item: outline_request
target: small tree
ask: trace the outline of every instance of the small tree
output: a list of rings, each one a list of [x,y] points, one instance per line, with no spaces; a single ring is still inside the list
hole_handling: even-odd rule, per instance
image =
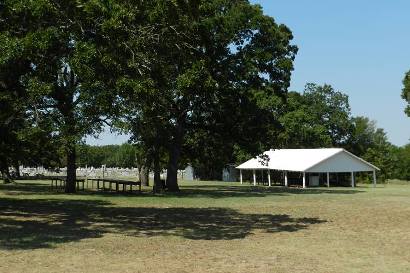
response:
[[[402,97],[409,105],[408,104],[405,110],[405,112],[409,117],[410,115],[410,71],[405,74],[405,76],[403,82],[404,87],[402,91]]]

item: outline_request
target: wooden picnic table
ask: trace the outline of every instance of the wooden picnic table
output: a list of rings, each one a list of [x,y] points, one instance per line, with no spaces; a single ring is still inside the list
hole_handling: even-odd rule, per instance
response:
[[[115,191],[117,192],[121,191],[119,189],[120,185],[122,185],[122,191],[125,192],[128,185],[130,188],[130,192],[134,191],[133,190],[132,186],[138,186],[138,191],[141,192],[141,182],[139,181],[130,181],[114,179],[102,178],[95,178],[91,179],[87,179],[91,181],[92,181],[92,188],[95,180],[97,183],[97,189],[100,189],[100,183],[101,181],[103,190],[113,190],[112,184],[113,185],[115,185]],[[108,188],[105,187],[106,183],[108,183]]]
[[[52,177],[51,180],[51,189],[61,189],[65,188],[65,184],[66,184],[67,179],[64,175],[64,177]],[[85,185],[84,187],[85,181],[85,179],[76,179],[76,186],[77,190],[83,189],[82,190],[84,191],[85,189]],[[82,186],[80,189],[80,184],[82,184]]]
[[[57,188],[56,189],[60,187],[61,189],[64,177],[51,177],[51,189]],[[54,185],[55,183],[55,187]]]

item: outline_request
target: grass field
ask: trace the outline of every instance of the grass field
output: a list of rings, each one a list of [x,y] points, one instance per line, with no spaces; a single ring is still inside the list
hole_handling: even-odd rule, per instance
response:
[[[0,185],[0,273],[29,272],[85,272],[89,273],[122,272],[230,272],[393,272],[410,272],[410,185],[389,184],[379,186],[375,189],[362,186],[354,189],[348,188],[287,189],[279,187],[268,188],[244,186],[234,183],[203,182],[183,183],[181,193],[153,197],[148,192],[138,195],[126,196],[113,193],[85,192],[75,195],[49,192],[48,181],[21,182],[11,185]]]

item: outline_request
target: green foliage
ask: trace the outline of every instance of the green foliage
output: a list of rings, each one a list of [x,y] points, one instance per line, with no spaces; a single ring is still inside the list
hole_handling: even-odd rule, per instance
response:
[[[283,145],[288,148],[307,148],[330,147],[345,147],[352,131],[350,107],[347,95],[335,90],[329,85],[320,86],[315,84],[310,83],[306,85],[304,94],[293,92],[289,93],[285,113],[281,118],[281,122],[284,130],[281,134]]]
[[[78,145],[77,150],[78,150],[77,165],[82,167],[86,167],[85,166],[98,168],[105,164],[108,167],[133,168],[137,166],[137,157],[138,151],[136,147],[130,144],[124,143],[126,144],[118,145],[92,146],[83,144],[84,145]]]
[[[377,129],[375,121],[371,121],[369,118],[360,116],[358,117],[354,117],[352,120],[354,128],[353,132],[350,139],[349,148],[353,151],[355,151],[355,155],[362,156],[366,153],[367,149],[373,147],[375,143],[375,133]]]
[[[158,183],[160,169],[168,167],[167,185],[172,190],[178,190],[176,178],[177,169],[183,164],[190,163],[196,167],[203,178],[217,178],[225,164],[242,161],[273,147],[303,148],[326,147],[344,147],[382,168],[382,177],[407,177],[408,148],[395,148],[388,142],[385,132],[366,118],[351,116],[348,96],[327,85],[307,84],[304,93],[288,92],[297,47],[292,44],[293,35],[286,26],[277,24],[272,17],[264,15],[261,7],[246,0],[175,1],[165,0],[142,1],[104,0],[80,1],[41,0],[37,1],[5,0],[0,2],[0,169],[7,176],[8,167],[20,163],[53,167],[62,164],[68,167],[68,191],[74,191],[75,165],[130,167],[136,166],[154,170]],[[93,147],[80,144],[85,135],[99,134],[104,124],[115,125],[117,130],[132,133],[131,145]],[[410,71],[404,77],[402,98],[410,102]],[[61,155],[67,157],[61,162]]]
[[[119,37],[116,43],[126,44],[131,55],[114,56],[122,74],[118,76],[117,85],[122,98],[119,102],[119,108],[123,108],[122,127],[132,133],[134,143],[144,146],[148,155],[158,162],[158,154],[168,153],[168,186],[176,189],[176,171],[180,164],[181,160],[201,163],[216,161],[220,164],[230,159],[235,145],[239,145],[248,152],[255,155],[277,142],[277,132],[280,127],[277,113],[281,106],[289,85],[293,62],[297,48],[289,43],[293,38],[289,29],[282,25],[276,24],[273,18],[264,15],[259,5],[252,5],[247,1],[221,0],[188,2],[157,0],[156,5],[148,6],[140,16],[144,17],[143,26],[137,27],[148,39],[135,42],[132,29],[125,29],[126,35]],[[156,34],[154,41],[147,34],[147,30]],[[149,48],[145,59],[140,55]]]
[[[110,99],[115,96],[105,84],[105,78],[99,77],[106,75],[106,68],[102,61],[107,38],[104,34],[102,26],[104,21],[110,17],[107,13],[107,1],[90,1],[81,4],[76,0],[64,1],[43,1],[1,1],[0,17],[0,33],[1,42],[0,65],[14,64],[19,74],[14,79],[24,92],[24,98],[22,94],[16,95],[21,99],[30,102],[22,112],[33,110],[46,114],[47,119],[53,123],[53,135],[58,137],[65,150],[67,157],[68,177],[67,191],[75,192],[75,145],[86,135],[99,132],[103,122],[102,116],[107,116],[111,108]]]
[[[281,134],[284,143],[284,147],[293,148],[305,148],[326,147],[330,147],[332,142],[332,137],[328,133],[325,126],[321,121],[321,117],[317,115],[313,115],[313,112],[316,111],[315,106],[306,103],[304,95],[294,92],[290,92],[288,98],[287,112],[281,118],[284,130]]]
[[[0,20],[0,27],[0,106],[0,168],[4,178],[8,180],[8,167],[13,166],[26,165],[52,167],[59,163],[59,158],[57,154],[56,138],[52,136],[52,127],[49,119],[46,114],[38,109],[34,97],[29,93],[25,84],[28,75],[32,70],[30,60],[30,56],[25,50],[28,46],[25,45],[26,41],[18,37],[13,37],[10,32],[13,28],[8,28],[10,21],[4,20]],[[7,19],[14,20],[14,18],[8,18],[7,9],[0,10],[0,13]],[[17,7],[14,12],[19,12]]]
[[[354,129],[350,138],[349,141],[348,149],[357,155],[380,168],[381,170],[379,175],[381,182],[389,178],[394,178],[395,161],[396,161],[393,151],[394,147],[388,140],[387,136],[384,130],[376,127],[376,122],[372,121],[365,117],[356,117],[352,119]]]
[[[405,76],[403,82],[404,87],[402,91],[402,97],[408,104],[405,110],[406,114],[409,116],[410,116],[410,71],[405,74]]]
[[[393,147],[391,152],[394,160],[394,166],[392,170],[392,174],[391,177],[394,178],[403,180],[410,181],[410,144],[408,144],[403,147]]]

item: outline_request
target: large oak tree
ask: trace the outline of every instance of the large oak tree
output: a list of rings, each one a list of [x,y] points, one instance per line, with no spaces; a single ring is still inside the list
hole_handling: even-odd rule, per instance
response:
[[[15,79],[31,100],[30,108],[34,108],[52,120],[55,134],[61,139],[67,159],[67,175],[66,192],[74,192],[76,176],[76,144],[84,136],[98,131],[101,127],[107,109],[113,96],[106,87],[102,79],[105,74],[104,51],[99,49],[104,47],[104,41],[108,39],[102,30],[105,22],[111,9],[109,1],[73,1],[46,0],[42,1],[2,1],[0,11],[0,22],[1,42],[8,44],[7,50],[1,52],[1,59],[6,59],[10,63],[15,63],[19,60],[24,60],[23,65],[19,70],[22,74]]]
[[[240,145],[253,154],[259,154],[265,146],[273,145],[277,137],[279,110],[283,104],[289,83],[297,48],[289,43],[293,37],[287,26],[276,24],[273,18],[264,15],[260,6],[251,4],[247,1],[220,0],[206,1],[173,1],[159,0],[152,1],[147,14],[147,29],[156,34],[156,40],[147,45],[128,42],[137,62],[137,69],[123,76],[120,90],[124,91],[122,104],[125,108],[126,123],[130,125],[135,140],[151,148],[155,173],[158,173],[158,156],[164,149],[168,154],[167,178],[166,185],[170,191],[178,191],[177,174],[182,157],[186,155],[193,160],[207,149],[219,149],[219,144],[223,143],[232,151],[235,145]],[[139,51],[149,48],[147,60],[139,57]],[[186,153],[195,149],[196,153]]]

